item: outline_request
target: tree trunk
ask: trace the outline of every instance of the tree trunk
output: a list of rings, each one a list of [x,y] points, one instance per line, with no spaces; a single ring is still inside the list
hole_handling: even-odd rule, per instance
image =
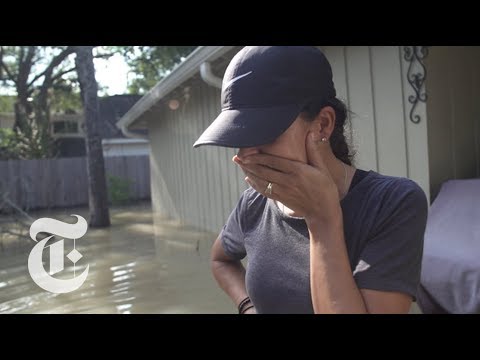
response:
[[[24,131],[24,127],[27,126],[27,121],[31,118],[33,109],[30,103],[29,105],[28,99],[30,96],[29,92],[28,79],[33,66],[33,62],[36,52],[36,46],[29,46],[27,47],[20,47],[18,59],[18,73],[14,75],[12,73],[13,78],[9,79],[14,81],[17,89],[17,105],[15,108],[15,118],[14,129],[20,128]]]
[[[92,46],[78,46],[76,49],[76,57],[75,62],[81,89],[85,116],[87,167],[90,219],[89,225],[93,227],[99,227],[110,226],[107,191],[104,162],[101,139],[99,119],[99,109],[97,93],[97,85],[93,60]]]

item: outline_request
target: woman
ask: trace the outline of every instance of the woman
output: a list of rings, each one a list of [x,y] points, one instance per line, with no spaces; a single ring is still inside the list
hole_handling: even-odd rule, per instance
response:
[[[356,170],[351,164],[351,156],[343,134],[347,113],[346,108],[336,97],[330,65],[321,51],[314,47],[245,47],[232,59],[224,75],[222,90],[222,112],[193,146],[212,145],[240,148],[233,160],[244,171],[249,188],[244,192],[212,248],[211,258],[212,272],[220,286],[234,302],[241,313],[407,313],[415,296],[420,277],[420,269],[428,207],[425,194],[418,185],[409,179],[385,176],[373,171]],[[246,255],[248,259],[247,272],[240,261]]]

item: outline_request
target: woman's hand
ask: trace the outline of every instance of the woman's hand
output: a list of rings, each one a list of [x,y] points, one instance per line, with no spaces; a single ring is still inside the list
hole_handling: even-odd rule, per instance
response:
[[[247,176],[245,181],[257,191],[272,199],[280,201],[294,211],[299,216],[304,217],[307,223],[328,222],[341,215],[339,195],[336,185],[323,159],[327,150],[327,144],[320,141],[319,135],[312,132],[307,136],[306,152],[308,159],[308,164],[271,155],[263,154],[253,154],[241,160],[237,155],[233,159],[243,170]],[[271,194],[264,193],[270,181],[273,185]]]

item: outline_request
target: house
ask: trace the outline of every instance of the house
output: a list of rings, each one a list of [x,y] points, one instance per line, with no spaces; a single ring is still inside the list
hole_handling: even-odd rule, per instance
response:
[[[129,135],[137,138],[126,137],[118,127],[117,129],[116,122],[142,97],[138,95],[125,94],[99,98],[99,108],[101,123],[101,127],[102,143],[105,156],[149,155],[149,147],[146,138],[146,131]],[[68,111],[64,114],[56,113],[51,115],[51,133],[57,144],[59,149],[59,157],[77,157],[86,155],[85,143],[84,118],[82,112],[78,113],[74,111]],[[0,113],[0,128],[13,128],[15,117],[14,113]]]
[[[139,133],[139,138],[127,138],[116,126],[116,122],[142,97],[139,95],[133,95],[125,94],[99,98],[99,114],[101,121],[101,133],[104,156],[149,155],[148,141],[145,139],[146,133]],[[56,140],[59,147],[59,157],[65,157],[86,156],[84,121],[83,113],[67,113],[65,114],[56,114],[52,116],[52,135]]]
[[[345,101],[354,115],[351,121],[351,130],[356,157],[355,166],[367,170],[371,169],[387,175],[409,177],[421,185],[431,202],[436,197],[442,183],[449,179],[480,177],[480,100],[480,47],[366,46],[326,46],[322,48],[331,63],[338,96]],[[221,78],[230,60],[241,47],[221,46],[204,46],[198,48],[133,106],[117,123],[125,135],[147,130],[150,141],[151,196],[154,211],[185,223],[218,233],[246,186],[242,172],[230,161],[236,150],[216,147],[192,148],[192,144],[220,111]]]

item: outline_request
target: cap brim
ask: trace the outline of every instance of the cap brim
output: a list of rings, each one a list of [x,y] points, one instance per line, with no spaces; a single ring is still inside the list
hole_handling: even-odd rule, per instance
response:
[[[194,148],[204,145],[213,145],[227,147],[238,148],[258,146],[273,142],[276,138],[286,131],[296,118],[302,109],[301,105],[294,104],[265,108],[247,108],[236,110],[223,110],[207,129],[203,133],[193,145]]]

